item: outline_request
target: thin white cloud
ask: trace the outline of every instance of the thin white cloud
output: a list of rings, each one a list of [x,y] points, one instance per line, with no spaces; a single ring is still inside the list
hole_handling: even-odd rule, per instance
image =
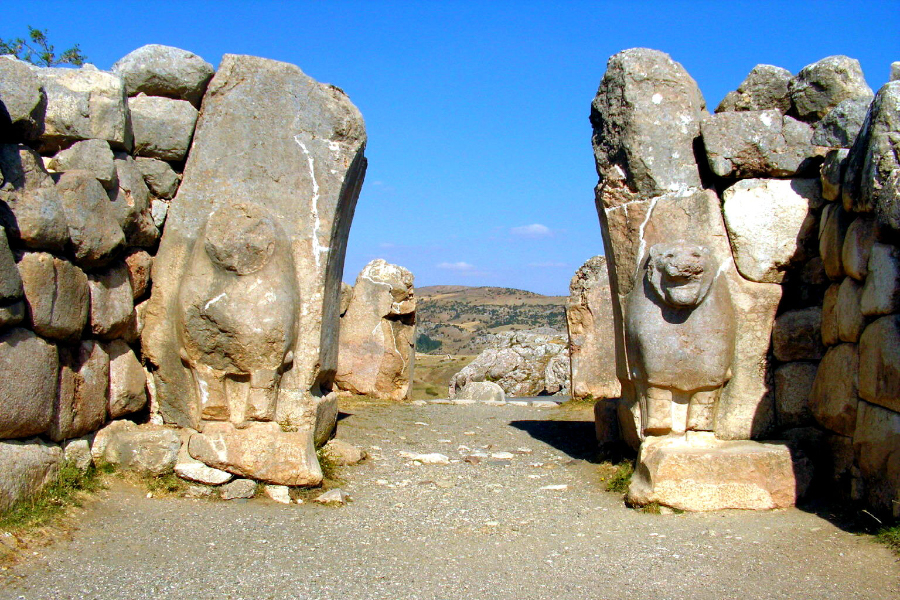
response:
[[[545,225],[536,223],[534,224],[510,228],[510,232],[513,236],[528,238],[537,238],[548,237],[552,235],[552,231]]]
[[[474,269],[474,265],[462,261],[453,263],[443,262],[437,265],[437,268],[441,269],[457,271],[470,271]]]
[[[388,242],[383,242],[379,244],[379,247],[383,249],[391,249],[396,247],[396,244]]]
[[[543,261],[539,262],[534,262],[527,265],[528,267],[539,268],[563,268],[567,266],[566,263],[561,262],[547,261]]]

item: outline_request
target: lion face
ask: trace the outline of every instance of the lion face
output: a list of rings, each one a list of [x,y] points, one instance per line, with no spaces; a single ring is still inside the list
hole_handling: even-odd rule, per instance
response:
[[[662,301],[677,308],[694,307],[702,303],[708,293],[716,275],[717,267],[716,261],[708,248],[681,240],[670,243],[659,243],[650,248],[650,257],[648,263],[648,279]]]

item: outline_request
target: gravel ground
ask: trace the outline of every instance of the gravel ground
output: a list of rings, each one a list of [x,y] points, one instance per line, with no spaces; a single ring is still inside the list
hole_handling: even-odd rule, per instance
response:
[[[0,575],[0,598],[49,599],[233,598],[372,599],[663,599],[786,598],[883,599],[900,597],[900,563],[888,550],[866,537],[856,536],[811,513],[795,509],[756,513],[732,511],[697,514],[650,515],[625,508],[619,495],[603,491],[599,468],[590,462],[592,426],[585,412],[515,406],[383,405],[344,406],[337,436],[366,449],[371,458],[340,473],[354,502],[336,509],[311,503],[285,506],[263,499],[224,502],[146,498],[144,491],[118,482],[80,515],[78,530]],[[445,454],[450,464],[416,464],[400,452]],[[469,463],[459,459],[479,450],[487,456]]]

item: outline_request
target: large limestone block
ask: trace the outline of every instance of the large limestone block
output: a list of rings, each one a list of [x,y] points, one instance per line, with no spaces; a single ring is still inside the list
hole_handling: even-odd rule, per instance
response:
[[[122,77],[129,97],[142,93],[154,96],[162,96],[186,100],[198,107],[208,84],[214,73],[214,67],[198,56],[190,52],[174,47],[155,44],[141,46],[113,64],[112,71]]]
[[[411,390],[415,355],[415,317],[416,303],[413,274],[405,268],[376,259],[365,266],[357,278],[348,308],[341,320],[340,346],[335,384],[341,389],[379,399],[399,401],[407,399]]]
[[[113,206],[101,184],[87,171],[69,171],[61,175],[57,187],[62,203],[67,223],[71,249],[77,264],[89,268],[104,266],[124,244],[125,237],[114,212]]]
[[[835,107],[843,101],[849,99],[871,99],[873,94],[871,89],[866,83],[859,61],[845,56],[838,55],[824,58],[803,68],[791,83],[790,90],[792,102],[797,115],[802,119],[809,121],[815,121],[824,117]]]
[[[715,414],[715,432],[718,439],[733,440],[759,438],[770,432],[775,423],[774,392],[769,355],[772,333],[779,304],[782,298],[781,285],[750,282],[742,279],[735,273],[729,283],[736,317],[734,350],[731,361],[732,376],[722,391]]]
[[[802,427],[811,423],[812,416],[809,406],[809,398],[817,372],[818,364],[807,362],[792,362],[779,366],[774,372],[775,400],[779,427],[783,428],[792,427]]]
[[[18,265],[23,284],[30,322],[33,329],[43,337],[65,341],[77,339],[81,334],[87,320],[90,303],[90,294],[88,284],[88,278],[81,269],[69,262],[43,252],[24,253]]]
[[[76,141],[90,139],[106,140],[113,147],[129,150],[132,142],[127,111],[125,89],[122,79],[117,75],[99,70],[92,65],[87,64],[78,69],[64,68],[42,68],[37,70],[47,97],[46,112],[44,116],[44,128],[40,138],[42,151],[53,151],[67,146]]]
[[[696,437],[691,441],[656,438],[645,440],[641,447],[636,469],[627,494],[628,502],[640,505],[656,502],[663,505],[687,511],[707,511],[727,509],[742,509],[761,510],[791,507],[804,492],[809,480],[808,466],[800,464],[794,465],[788,445],[747,441],[720,441]]]
[[[90,298],[91,302],[90,319],[91,332],[96,336],[102,339],[113,339],[122,336],[128,328],[134,314],[133,294],[129,280],[128,271],[123,262],[102,271],[93,273],[89,277]]]
[[[485,402],[506,402],[506,393],[501,386],[494,382],[488,381],[471,381],[456,393],[456,398],[461,399]]]
[[[21,277],[14,258],[9,246],[5,230],[0,226],[0,303],[4,303],[21,298],[24,292]]]
[[[60,152],[51,159],[48,164],[49,169],[58,172],[63,172],[71,170],[89,171],[107,190],[115,189],[118,181],[114,156],[108,142],[101,140],[93,139],[77,142],[68,148]]]
[[[11,240],[16,240],[26,247],[35,249],[62,250],[68,239],[67,221],[60,198],[53,180],[44,167],[40,156],[33,150],[23,145],[0,144],[0,170],[4,179],[0,191],[0,222],[6,229]]]
[[[24,442],[4,441],[0,442],[0,512],[7,510],[16,503],[37,494],[43,487],[56,479],[63,455],[61,447],[36,440]]]
[[[85,340],[72,349],[60,348],[60,360],[59,391],[48,433],[51,440],[58,441],[80,437],[96,430],[102,426],[106,419],[110,368],[110,358],[105,349],[97,341]]]
[[[773,179],[749,179],[740,181],[725,190],[723,211],[737,268],[743,277],[757,282],[780,283],[793,263],[805,260],[804,245],[815,230],[816,220],[813,210],[821,204],[818,180],[812,179],[777,180]]]
[[[846,274],[858,281],[863,282],[868,274],[868,263],[870,258],[872,247],[875,242],[876,230],[874,219],[863,216],[853,221],[848,228],[842,249],[842,263]]]
[[[122,470],[131,471],[144,475],[157,476],[173,471],[182,442],[182,436],[174,429],[152,424],[137,425],[128,420],[116,420],[97,432],[91,448],[91,453],[96,463],[105,463],[113,465]]]
[[[109,356],[109,369],[108,412],[110,419],[116,419],[144,408],[147,402],[146,383],[146,377],[143,368],[132,349],[123,340],[115,340],[104,346]]]
[[[893,315],[880,318],[868,326],[861,337],[859,347],[859,395],[867,401],[895,411],[900,412],[900,316]]]
[[[858,348],[856,344],[840,344],[829,349],[820,363],[809,399],[810,408],[817,421],[824,427],[840,435],[852,436],[856,423],[860,366]]]
[[[134,134],[134,153],[140,156],[175,161],[183,161],[188,152],[199,112],[189,101],[153,96],[146,96],[141,94],[128,100]]]
[[[857,343],[865,325],[865,320],[860,309],[860,303],[864,288],[852,278],[846,277],[840,285],[835,308],[835,312],[837,323],[839,341]]]
[[[49,426],[57,393],[57,381],[59,369],[59,358],[56,346],[47,342],[26,329],[14,328],[0,335],[0,381],[0,438],[21,438],[44,433]]]
[[[117,153],[115,159],[118,183],[115,189],[110,192],[109,197],[115,215],[129,245],[145,247],[155,246],[160,234],[156,226],[152,215],[149,190],[146,185],[141,171],[132,157],[124,153]]]
[[[861,305],[862,314],[868,316],[877,316],[889,314],[900,311],[900,249],[893,245],[874,243],[871,249],[867,269],[869,273],[862,290]]]
[[[168,163],[164,161],[152,158],[142,157],[136,157],[135,161],[140,171],[149,190],[154,196],[164,199],[169,199],[173,198],[178,188],[180,181],[180,177]]]
[[[43,127],[43,111],[46,105],[46,99],[40,79],[31,66],[10,56],[0,56],[0,141],[35,140]]]
[[[570,294],[566,304],[566,314],[569,337],[570,377],[570,392],[573,399],[596,398],[618,398],[621,393],[621,386],[616,375],[614,329],[611,292],[605,256],[596,256],[589,259],[577,270],[570,283]]]
[[[840,287],[840,283],[834,283],[825,292],[823,303],[821,322],[821,328],[822,342],[824,346],[832,346],[839,343],[838,322],[836,309]]]
[[[178,476],[184,479],[207,485],[220,485],[231,481],[234,477],[231,473],[210,467],[190,456],[188,449],[189,444],[183,444],[182,448],[180,449],[174,471]]]
[[[678,62],[673,61],[666,53],[644,48],[632,48],[612,56],[607,63],[607,69],[592,105],[591,120],[594,130],[593,142],[595,159],[603,190],[604,204],[609,207],[621,205],[632,200],[644,200],[669,192],[700,186],[700,175],[694,160],[693,143],[699,132],[699,122],[705,103],[696,83]]]
[[[278,485],[299,486],[314,486],[322,481],[322,472],[317,460],[311,432],[284,432],[277,423],[255,423],[243,429],[236,429],[231,423],[207,423],[202,433],[192,434],[189,443],[190,456],[210,466],[241,476]]]
[[[846,160],[849,154],[849,149],[842,148],[831,150],[827,153],[824,161],[820,169],[820,179],[822,187],[822,194],[824,199],[830,201],[841,200],[841,188]]]
[[[791,103],[789,90],[792,74],[786,69],[772,65],[760,64],[753,68],[745,79],[738,87],[736,91],[729,92],[716,109],[716,113],[731,111],[754,111],[772,109],[776,109],[783,114],[787,113],[791,107]]]
[[[880,513],[896,518],[900,517],[900,413],[862,401],[859,404],[858,417],[853,445],[862,485],[861,496]]]
[[[891,64],[891,68],[889,81],[896,81],[900,80],[900,61],[896,61]]]
[[[898,149],[900,130],[900,82],[894,81],[884,85],[875,97],[865,121],[849,153],[842,188],[842,198],[845,209],[857,212],[876,212],[879,221],[895,229],[900,229],[900,204],[897,200],[898,188],[897,172],[900,168]]]
[[[819,251],[828,277],[834,280],[840,279],[845,273],[842,259],[843,247],[847,231],[852,221],[852,216],[848,213],[838,204],[829,204],[823,208],[819,224]]]
[[[814,166],[820,152],[811,144],[812,130],[810,125],[781,114],[778,110],[727,112],[705,116],[701,122],[701,128],[708,161],[712,172],[721,177],[787,177],[803,172]]]
[[[198,426],[201,417],[200,396],[194,377],[215,383],[227,377],[245,378],[253,372],[269,407],[277,395],[277,419],[297,421],[331,383],[337,364],[339,294],[347,236],[365,170],[365,131],[361,115],[339,88],[315,82],[293,65],[247,56],[226,55],[207,91],[181,185],[171,207],[153,269],[154,284],[142,340],[145,356],[158,368],[155,373],[160,415],[168,422]],[[204,323],[213,323],[227,333],[204,350],[195,343],[205,344]],[[245,248],[234,242],[234,232],[245,223],[252,242]],[[241,348],[248,348],[246,364],[229,363],[223,349],[245,355]],[[246,140],[265,140],[265,144],[248,144]],[[189,368],[182,361],[182,351],[187,353]],[[241,410],[235,410],[234,419],[241,420]],[[189,340],[183,348],[177,340]]]
[[[772,330],[772,340],[773,354],[778,360],[786,362],[802,360],[817,360],[822,358],[824,352],[821,333],[822,310],[816,306],[804,309],[792,310],[779,315]]]
[[[815,145],[836,148],[850,148],[862,127],[871,101],[870,97],[848,99],[841,102],[816,124],[811,142]]]

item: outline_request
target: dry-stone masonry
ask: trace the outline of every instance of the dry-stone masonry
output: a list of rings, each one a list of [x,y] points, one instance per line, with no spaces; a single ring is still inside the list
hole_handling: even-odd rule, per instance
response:
[[[347,299],[347,308],[342,313],[338,366],[335,383],[340,390],[383,400],[401,401],[409,398],[414,369],[416,300],[414,292],[414,276],[406,269],[377,258],[362,269]]]
[[[226,55],[218,72],[199,56],[176,48],[151,44],[130,53],[106,73],[89,64],[81,68],[41,68],[0,56],[0,413],[0,509],[4,509],[53,479],[62,459],[86,468],[92,459],[154,476],[174,470],[191,481],[220,486],[238,475],[275,484],[310,485],[322,479],[313,443],[327,440],[336,419],[335,395],[331,393],[337,360],[339,294],[346,238],[365,170],[365,129],[359,112],[338,88],[313,81],[292,65],[251,57]]]
[[[900,82],[887,83],[874,97],[856,60],[841,56],[828,57],[803,69],[795,76],[777,67],[761,65],[709,115],[696,84],[679,64],[661,52],[633,48],[612,57],[593,104],[594,150],[600,180],[597,195],[613,297],[618,375],[623,391],[619,409],[622,436],[641,451],[628,498],[635,503],[657,502],[689,510],[789,507],[808,488],[812,471],[827,487],[888,516],[900,516],[900,377],[898,228]]]

